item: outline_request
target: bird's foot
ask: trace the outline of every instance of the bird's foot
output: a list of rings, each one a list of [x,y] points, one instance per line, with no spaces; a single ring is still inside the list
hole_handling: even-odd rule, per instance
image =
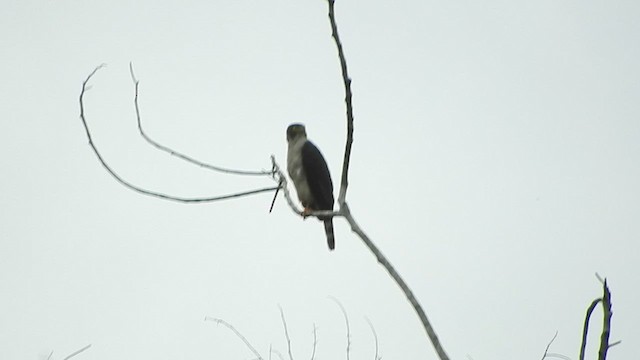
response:
[[[301,214],[303,218],[303,220],[307,220],[305,219],[310,216],[310,215],[313,211],[312,209],[305,207],[302,212]]]

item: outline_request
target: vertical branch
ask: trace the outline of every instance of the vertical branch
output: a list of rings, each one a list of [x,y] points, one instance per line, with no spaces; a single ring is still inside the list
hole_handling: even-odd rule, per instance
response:
[[[313,339],[314,339],[313,343],[313,347],[311,356],[311,360],[315,360],[315,356],[317,344],[317,328],[315,322],[313,325]]]
[[[289,335],[285,318],[283,310],[281,306],[279,306],[280,313],[282,322],[283,324],[285,335],[287,342],[288,352],[290,360],[294,360],[293,359],[291,348],[291,343]]]
[[[379,347],[378,343],[378,339],[376,331],[371,321],[367,318],[365,318],[367,322],[368,323],[373,335],[375,344],[375,349],[374,360],[378,360],[380,359],[378,354],[379,350],[378,347]]]
[[[346,329],[347,342],[346,351],[346,360],[350,360],[351,337],[350,330],[350,326],[348,317],[346,311],[344,307],[336,297],[330,296],[329,298],[336,303],[339,307],[343,315],[345,321]]]
[[[589,323],[591,315],[595,308],[603,299],[599,298],[593,301],[590,305],[587,310],[583,327],[583,334],[580,352],[579,356],[579,360],[584,360],[588,331]]]
[[[602,329],[600,346],[598,360],[605,360],[607,355],[608,348],[610,347],[609,342],[610,330],[612,313],[611,308],[612,307],[610,298],[611,296],[607,283],[606,279],[605,277],[603,285],[603,295],[602,302],[604,315],[603,313],[603,329]]]
[[[348,185],[348,174],[353,138],[353,114],[352,101],[351,80],[348,74],[346,61],[342,45],[338,33],[334,8],[335,0],[328,0],[329,16],[332,32],[332,36],[334,40],[338,51],[345,91],[345,98],[347,121],[347,135],[343,165],[340,191],[338,199],[338,203],[340,207],[340,212],[347,219],[353,232],[357,234],[376,257],[381,265],[388,271],[390,275],[402,290],[407,298],[414,308],[424,327],[426,332],[438,355],[441,360],[449,360],[448,356],[442,347],[433,328],[430,323],[424,311],[408,286],[386,258],[358,225],[351,214],[348,206],[346,202],[346,193]]]
[[[332,31],[332,36],[335,42],[338,52],[345,91],[345,98],[347,121],[347,136],[344,155],[340,190],[338,198],[338,203],[342,208],[342,204],[345,202],[348,183],[348,174],[353,138],[353,112],[352,103],[351,80],[349,77],[347,69],[347,65],[342,46],[338,33],[335,17],[334,6],[335,0],[327,0],[329,7],[329,15]]]

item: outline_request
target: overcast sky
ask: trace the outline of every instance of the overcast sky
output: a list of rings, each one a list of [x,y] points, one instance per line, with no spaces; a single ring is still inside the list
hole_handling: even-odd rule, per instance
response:
[[[188,205],[147,197],[124,188],[106,173],[92,153],[79,118],[78,97],[83,79],[101,62],[109,65],[94,76],[86,99],[86,114],[96,144],[112,167],[126,180],[155,191],[186,197],[210,196],[274,185],[272,179],[225,176],[184,163],[149,146],[136,134],[133,89],[127,63],[133,61],[140,84],[140,109],[149,134],[162,143],[212,164],[247,169],[269,169],[271,153],[285,165],[287,124],[301,121],[326,158],[337,186],[345,140],[344,93],[324,0],[128,1],[62,1],[4,0],[0,14],[0,167],[0,359],[46,359],[52,349],[57,360],[90,343],[92,347],[75,359],[92,360],[157,359],[253,359],[253,355],[228,329],[203,320],[207,316],[222,318],[235,326],[268,359],[270,347],[288,354],[277,305],[285,310],[295,359],[311,358],[314,323],[317,328],[317,360],[340,359],[345,357],[346,337],[342,313],[328,295],[340,300],[350,316],[352,359],[374,359],[374,341],[366,319],[375,326],[383,359],[436,359],[436,355],[406,298],[342,219],[335,219],[336,251],[328,252],[321,222],[297,218],[280,197],[270,215],[271,193],[222,202]],[[594,272],[608,277],[613,299],[612,341],[623,340],[609,353],[609,359],[640,359],[640,189],[640,3],[636,1],[337,1],[336,10],[353,84],[356,125],[348,199],[354,217],[411,285],[452,359],[540,359],[549,340],[559,332],[549,351],[577,360],[585,309],[602,291]],[[595,359],[602,312],[595,312],[588,358]]]

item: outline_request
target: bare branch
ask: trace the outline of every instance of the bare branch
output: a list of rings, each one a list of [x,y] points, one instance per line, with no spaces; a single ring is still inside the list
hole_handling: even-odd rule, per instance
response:
[[[332,296],[329,296],[330,299],[336,303],[339,307],[343,315],[345,321],[346,329],[347,342],[346,351],[346,356],[347,360],[351,359],[350,358],[351,336],[350,331],[350,327],[348,317],[346,311],[344,307],[338,299]]]
[[[344,155],[340,190],[338,198],[338,203],[341,205],[346,201],[346,193],[348,185],[348,174],[353,138],[353,110],[352,103],[351,80],[349,77],[348,73],[346,60],[341,42],[339,36],[335,16],[334,6],[335,0],[327,0],[329,7],[329,15],[332,31],[332,36],[335,42],[338,52],[341,67],[342,75],[345,91],[345,100],[347,120],[347,136]]]
[[[272,349],[271,352],[272,353],[276,354],[280,360],[284,360],[284,358],[282,354],[277,350],[276,349]]]
[[[347,121],[347,135],[343,165],[340,191],[338,201],[340,209],[339,213],[346,218],[350,225],[353,232],[357,234],[395,281],[400,287],[414,308],[424,327],[428,336],[441,360],[447,360],[449,359],[438,339],[437,336],[424,311],[408,286],[389,262],[359,226],[355,221],[346,202],[346,193],[348,185],[348,172],[353,141],[354,120],[353,115],[351,84],[351,80],[348,74],[346,60],[341,42],[338,33],[334,8],[335,0],[327,0],[329,9],[329,19],[331,24],[332,36],[335,42],[338,52],[345,91],[345,98]]]
[[[315,322],[313,325],[313,345],[311,357],[311,360],[314,360],[315,358],[316,349],[317,345],[317,328]]]
[[[84,347],[78,350],[64,358],[63,360],[68,360],[83,352],[88,349],[93,345],[89,344]]]
[[[217,324],[221,324],[225,326],[233,332],[247,347],[258,359],[263,360],[262,356],[259,353],[242,334],[230,324],[225,321],[221,319],[209,317],[207,317],[209,316],[205,317],[205,321],[212,321],[216,323]]]
[[[554,335],[547,345],[543,355],[541,359],[542,360],[543,360],[547,357],[549,348],[556,338],[558,334],[558,331],[556,331]]]
[[[608,287],[606,277],[603,283],[603,296],[602,300],[603,310],[603,329],[602,329],[600,345],[598,360],[606,360],[607,352],[609,348],[609,340],[610,334],[612,313],[611,308],[612,307],[611,300],[611,295],[610,291]]]
[[[387,271],[401,289],[415,310],[433,346],[441,360],[448,360],[449,358],[442,346],[435,332],[422,307],[413,294],[411,290],[391,264],[377,247],[358,225],[351,214],[347,203],[345,202],[341,208],[344,217],[350,225],[352,231],[356,233],[361,238],[365,244],[374,255],[378,261]]]
[[[93,70],[85,80],[82,85],[82,89],[79,97],[80,109],[80,118],[85,129],[89,144],[100,162],[110,175],[114,177],[119,183],[132,190],[142,194],[172,201],[187,203],[199,203],[210,202],[246,196],[261,193],[275,191],[279,187],[270,187],[218,196],[201,198],[190,198],[178,197],[156,192],[141,188],[130,183],[117,174],[106,162],[99,152],[93,141],[90,131],[85,118],[84,105],[84,95],[88,89],[87,84],[97,71],[104,67],[104,65],[100,65]]]
[[[370,328],[374,337],[375,347],[375,353],[374,360],[379,360],[380,358],[378,354],[379,353],[378,344],[378,339],[376,331],[371,321],[366,317],[365,318],[366,320],[369,325]]]
[[[141,121],[140,111],[138,101],[138,97],[139,81],[135,76],[132,63],[130,61],[129,66],[131,78],[135,85],[135,93],[134,102],[138,127],[140,135],[150,144],[160,150],[166,152],[183,160],[207,169],[229,174],[239,175],[260,176],[272,176],[272,171],[251,171],[231,169],[216,166],[202,162],[189,156],[174,150],[157,142],[149,137],[143,129]]]
[[[579,360],[584,360],[588,331],[589,323],[591,315],[595,308],[603,299],[599,298],[594,300],[590,305],[587,310],[583,327],[583,334],[580,352],[579,356]]]
[[[293,360],[293,358],[291,350],[291,341],[289,336],[286,322],[284,314],[282,307],[278,305],[280,311],[281,319],[283,324],[285,335],[287,342],[288,352],[290,360]]]
[[[617,341],[616,341],[608,345],[610,346],[607,347],[611,348],[615,346],[620,344],[623,341],[619,340]]]
[[[53,354],[53,349],[48,356],[47,359],[47,360],[51,360],[51,358]]]

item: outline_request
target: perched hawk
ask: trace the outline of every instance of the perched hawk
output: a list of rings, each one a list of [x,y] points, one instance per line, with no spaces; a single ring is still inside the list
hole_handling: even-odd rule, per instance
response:
[[[308,141],[304,125],[300,124],[292,124],[287,129],[288,152],[287,157],[287,169],[296,189],[298,197],[304,208],[305,213],[316,210],[333,210],[334,199],[332,182],[326,161],[318,149],[312,142]],[[335,246],[332,217],[318,217],[324,224],[329,250],[333,250]]]

